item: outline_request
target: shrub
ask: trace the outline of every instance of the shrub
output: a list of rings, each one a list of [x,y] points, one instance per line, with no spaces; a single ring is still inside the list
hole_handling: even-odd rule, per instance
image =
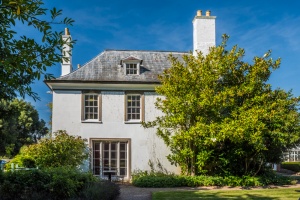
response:
[[[281,164],[281,168],[287,169],[295,172],[300,172],[300,162],[284,162]]]
[[[273,172],[266,172],[264,175],[256,177],[246,176],[239,177],[237,176],[228,176],[224,177],[218,176],[207,176],[203,175],[197,176],[182,176],[166,174],[165,175],[159,174],[159,175],[154,173],[150,174],[145,172],[134,173],[132,181],[133,185],[140,187],[176,187],[187,186],[191,187],[206,186],[246,186],[244,187],[253,186],[258,186],[271,185],[269,184],[276,185],[283,185],[296,184],[295,180],[289,177],[285,177],[283,176],[277,175]]]
[[[117,184],[107,181],[96,181],[98,182],[93,182],[89,184],[85,187],[81,193],[81,198],[91,200],[111,200],[115,199],[119,196],[120,192],[120,188]]]
[[[177,187],[186,186],[186,182],[184,178],[184,177],[172,175],[169,175],[165,176],[143,176],[132,180],[132,184],[139,187],[154,187],[158,188],[165,187]]]
[[[33,170],[31,171],[17,171],[13,172],[11,171],[4,173],[3,174],[3,178],[1,184],[0,182],[0,187],[1,199],[32,199],[31,193],[32,194],[38,194],[36,193],[42,194],[46,193],[47,189],[47,183],[51,182],[51,177],[39,170]]]
[[[62,199],[66,199],[70,198],[77,197],[86,186],[92,182],[96,182],[96,178],[90,173],[86,173],[80,172],[73,168],[53,168],[45,170],[19,171],[10,171],[3,174],[3,178],[0,184],[0,189],[1,199]]]
[[[271,185],[269,184],[276,185],[285,185],[296,184],[295,179],[293,178],[280,175],[278,175],[273,172],[274,173],[270,172],[264,174],[259,177],[260,178],[260,182],[264,185]]]
[[[67,167],[76,167],[83,163],[84,160],[88,158],[88,154],[87,147],[85,143],[85,139],[83,139],[79,136],[74,136],[70,135],[65,131],[60,130],[54,133],[55,137],[53,138],[45,138],[39,141],[39,143],[26,146],[22,147],[19,154],[15,156],[13,160],[6,164],[6,169],[9,170],[11,163],[17,164],[21,167],[27,167],[31,168],[36,166],[40,168]]]

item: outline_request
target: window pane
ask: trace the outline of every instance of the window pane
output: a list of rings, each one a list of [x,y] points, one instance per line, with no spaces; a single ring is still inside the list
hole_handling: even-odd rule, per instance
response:
[[[125,169],[126,168],[121,168],[120,171],[120,175],[126,175],[126,173],[124,172],[126,172]]]
[[[111,143],[111,150],[116,150],[117,148],[117,143]]]
[[[116,164],[117,166],[117,161],[115,160],[111,160],[111,167],[116,168],[117,167]]]
[[[109,143],[104,143],[104,150],[109,150]]]
[[[94,150],[100,150],[100,143],[94,143]]]
[[[109,156],[109,152],[107,151],[108,152],[104,152],[104,158],[107,158],[108,160]]]
[[[125,150],[126,146],[126,143],[120,143],[120,149],[121,151]]]
[[[100,152],[99,151],[95,151],[94,154],[94,158],[100,158]]]
[[[116,152],[111,152],[111,159],[112,159],[116,158],[116,154],[117,156]]]
[[[96,175],[100,175],[100,168],[98,167],[94,167],[94,174]]]
[[[100,160],[98,159],[94,159],[94,166],[100,166]]]
[[[120,159],[125,159],[126,157],[124,156],[126,156],[125,152],[120,152]]]

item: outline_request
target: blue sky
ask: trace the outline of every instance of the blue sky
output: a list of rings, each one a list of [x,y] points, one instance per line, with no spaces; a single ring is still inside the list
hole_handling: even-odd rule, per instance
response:
[[[272,59],[282,58],[281,67],[272,74],[270,81],[274,89],[278,87],[287,90],[293,90],[294,96],[300,96],[300,14],[299,10],[300,1],[294,0],[263,1],[259,0],[246,1],[240,0],[229,0],[225,1],[217,0],[159,0],[125,0],[90,0],[86,1],[78,0],[55,0],[45,2],[48,8],[56,7],[63,10],[63,14],[74,19],[75,23],[69,28],[72,36],[77,42],[73,50],[73,69],[78,63],[82,65],[106,49],[153,50],[188,51],[192,50],[192,22],[197,10],[210,10],[213,16],[217,16],[216,25],[217,46],[221,41],[221,35],[225,33],[230,36],[229,47],[236,44],[245,49],[246,53],[244,60],[250,62],[254,56],[262,56],[267,50],[272,50]],[[41,118],[48,121],[50,113],[45,104],[52,101],[52,95],[46,93],[50,89],[41,81],[37,81],[32,86],[34,91],[39,94],[41,101],[34,102],[30,97],[25,99],[31,102],[39,112]],[[47,70],[58,78],[61,72],[60,63]],[[56,29],[64,30],[63,26],[57,25]],[[24,29],[23,33],[30,33],[31,30]]]

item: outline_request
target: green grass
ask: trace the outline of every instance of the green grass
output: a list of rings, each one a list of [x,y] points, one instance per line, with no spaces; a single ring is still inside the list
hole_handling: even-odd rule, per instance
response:
[[[158,192],[154,192],[152,196],[152,200],[174,200],[178,199],[183,200],[208,199],[216,200],[220,199],[224,200],[225,199],[232,199],[234,200],[239,199],[244,200],[248,199],[263,200],[298,200],[300,196],[300,188],[293,188],[279,189],[273,188],[275,189],[252,189],[246,190],[248,189],[240,190],[208,190],[186,191],[178,191]]]

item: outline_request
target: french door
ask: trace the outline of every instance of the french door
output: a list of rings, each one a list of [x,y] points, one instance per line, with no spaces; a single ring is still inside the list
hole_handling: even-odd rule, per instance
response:
[[[105,176],[109,175],[107,174],[122,176],[126,177],[128,173],[128,142],[126,141],[94,141],[93,144],[93,171],[94,175]]]

